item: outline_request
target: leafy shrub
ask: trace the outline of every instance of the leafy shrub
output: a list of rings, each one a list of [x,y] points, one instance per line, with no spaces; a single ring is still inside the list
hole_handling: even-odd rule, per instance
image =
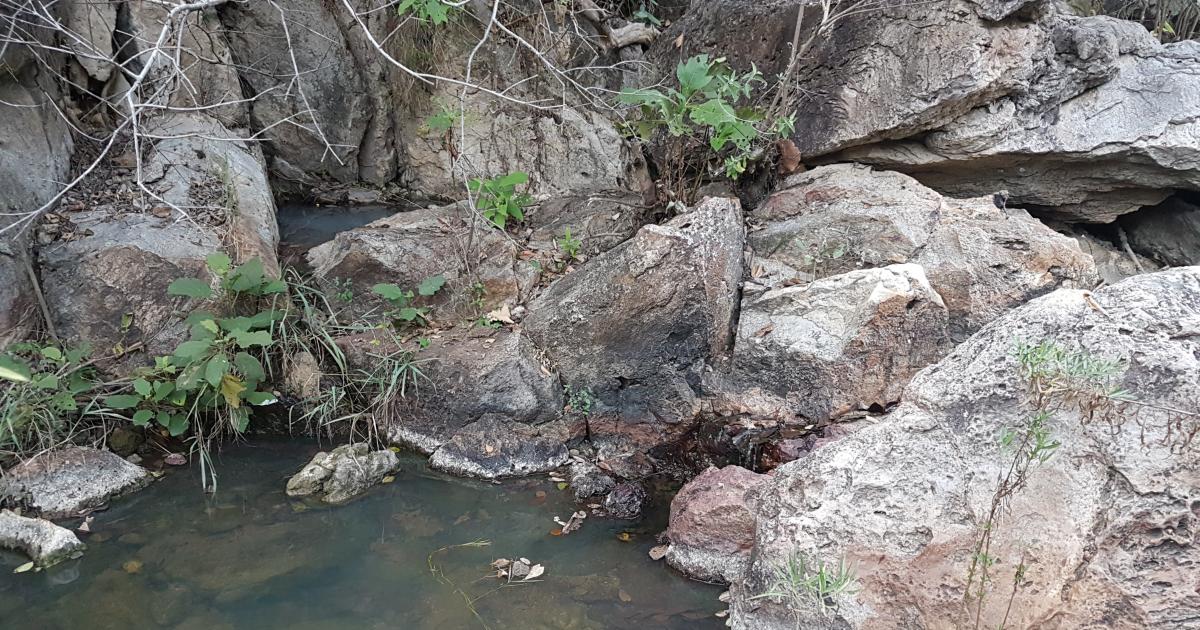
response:
[[[621,103],[639,106],[641,118],[632,124],[632,129],[644,140],[649,140],[662,129],[669,137],[678,139],[697,138],[707,142],[712,151],[723,154],[724,171],[729,178],[736,179],[745,171],[756,140],[764,136],[787,136],[794,130],[794,115],[769,122],[758,108],[738,104],[748,102],[756,85],[766,84],[757,68],[739,75],[727,65],[724,58],[711,59],[703,53],[677,65],[675,74],[679,87],[661,90],[650,88],[622,90],[620,97]],[[683,159],[685,150],[681,143],[677,143],[674,158]]]
[[[524,221],[524,210],[532,201],[530,195],[516,192],[517,186],[528,182],[528,174],[520,171],[489,179],[472,179],[468,184],[469,190],[477,196],[476,206],[485,218],[501,229],[505,229],[509,220]]]
[[[397,13],[401,17],[411,16],[422,22],[431,23],[437,27],[446,24],[454,14],[461,10],[461,6],[457,6],[438,0],[401,0],[397,6]]]
[[[65,349],[57,345],[45,345],[34,343],[15,343],[0,355],[0,455],[17,455],[51,448],[59,436],[67,432],[68,424],[73,416],[85,413],[100,413],[93,396],[95,373],[88,361],[90,353],[86,347]]]
[[[572,260],[576,259],[581,248],[582,242],[573,236],[570,227],[566,228],[563,236],[558,241],[558,245],[568,260]]]

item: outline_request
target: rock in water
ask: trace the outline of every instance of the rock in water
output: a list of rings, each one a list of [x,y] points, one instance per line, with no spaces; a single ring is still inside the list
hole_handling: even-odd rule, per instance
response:
[[[38,566],[48,567],[85,548],[84,544],[69,530],[45,520],[23,517],[9,510],[0,510],[0,547],[16,549],[26,553]]]
[[[582,502],[586,500],[606,496],[616,485],[616,481],[596,465],[583,459],[576,459],[571,465],[569,471],[569,482],[577,501]]]
[[[288,480],[286,491],[288,495],[294,497],[317,496],[326,503],[335,505],[345,503],[363,493],[399,467],[399,460],[395,453],[389,450],[370,451],[366,443],[354,443],[340,446],[327,453],[319,453],[298,473]]]
[[[636,519],[641,516],[642,508],[647,496],[646,489],[638,482],[624,482],[616,485],[606,498],[603,505],[604,510],[609,517],[619,519]]]
[[[686,484],[672,500],[670,522],[667,534],[671,542],[665,559],[672,567],[695,579],[730,583],[740,579],[749,563],[750,553],[754,544],[755,518],[758,496],[769,477],[737,466],[727,466],[720,469],[711,467]]]
[[[114,497],[137,490],[149,484],[152,478],[148,471],[123,459],[112,452],[85,447],[70,447],[62,450],[48,452],[26,461],[10,469],[0,481],[0,496],[13,504],[23,504],[39,511],[42,516],[49,518],[70,517],[102,506]]]
[[[561,422],[536,426],[515,422],[507,422],[492,413],[477,421],[460,429],[431,455],[429,462],[431,467],[453,474],[479,477],[487,479],[535,474],[553,470],[566,464],[570,458],[565,443],[569,436]]]
[[[1200,415],[1200,266],[1136,276],[1094,292],[1063,289],[1037,299],[992,322],[941,361],[917,374],[895,413],[775,470],[759,498],[753,558],[745,578],[733,584],[733,627],[760,630],[806,627],[873,628],[973,628],[976,599],[964,606],[964,591],[980,535],[990,532],[988,595],[982,607],[981,627],[997,627],[1005,617],[1015,571],[1023,572],[1006,627],[1044,627],[1052,618],[1058,627],[1187,628],[1200,612],[1195,570],[1200,560],[1194,525],[1200,486],[1200,450],[1194,441]],[[794,554],[803,554],[810,566],[852,566],[859,590],[837,596],[831,613],[810,599],[757,598],[775,583],[780,565]],[[1046,402],[1043,443],[1057,445],[1028,470],[1027,481],[1008,498],[994,520],[988,518],[999,481],[1017,460],[1004,435],[1025,436],[1039,411],[1030,395],[1030,373],[1041,374],[1042,385],[1079,393]],[[1017,357],[1020,344],[1042,349],[1024,353],[1024,363]]]

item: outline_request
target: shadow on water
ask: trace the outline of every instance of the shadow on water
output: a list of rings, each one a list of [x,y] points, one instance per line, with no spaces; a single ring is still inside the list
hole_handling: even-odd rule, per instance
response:
[[[688,581],[647,556],[655,533],[666,527],[667,501],[660,498],[641,523],[588,519],[581,530],[568,536],[551,536],[554,515],[566,518],[574,508],[570,493],[544,477],[494,484],[451,478],[429,471],[422,456],[406,455],[394,482],[374,489],[361,499],[339,508],[314,507],[285,497],[283,485],[318,449],[310,442],[266,440],[227,449],[219,458],[220,489],[213,498],[202,495],[195,470],[176,470],[142,492],[115,502],[109,510],[95,514],[86,555],[41,573],[11,573],[25,559],[15,554],[0,555],[0,619],[39,629],[130,628],[338,628],[473,629],[721,628],[719,588]],[[524,557],[547,567],[541,582],[507,586],[487,574],[492,559]],[[436,550],[481,539],[491,545]],[[629,543],[617,538],[623,531],[635,534]]]
[[[333,239],[337,233],[353,229],[400,212],[403,208],[391,205],[344,206],[319,206],[308,204],[284,204],[279,207],[277,215],[281,242],[299,249],[309,249]]]

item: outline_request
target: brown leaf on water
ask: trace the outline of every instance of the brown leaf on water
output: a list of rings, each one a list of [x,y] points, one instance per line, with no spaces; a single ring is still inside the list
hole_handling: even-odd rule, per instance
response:
[[[621,532],[617,535],[617,539],[623,542],[631,542],[634,537],[632,533],[628,532]]]
[[[122,569],[129,574],[137,574],[142,570],[143,564],[141,561],[135,560],[129,560],[122,564]]]
[[[563,529],[561,528],[556,528],[549,531],[550,535],[555,536],[562,536],[563,534]]]
[[[633,601],[631,595],[623,589],[619,589],[618,594],[619,599],[623,602],[627,603]]]
[[[649,551],[649,555],[652,560],[658,561],[665,557],[670,546],[665,544],[652,547]]]

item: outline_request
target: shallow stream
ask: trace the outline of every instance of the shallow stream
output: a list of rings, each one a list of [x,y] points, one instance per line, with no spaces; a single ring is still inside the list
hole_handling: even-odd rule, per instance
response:
[[[199,489],[198,469],[175,469],[142,492],[114,501],[110,509],[95,513],[85,555],[39,573],[11,573],[25,558],[0,550],[0,626],[7,628],[69,629],[162,627],[211,630],[237,628],[306,630],[331,628],[472,629],[722,628],[718,588],[687,580],[647,557],[656,533],[665,528],[668,504],[660,497],[638,523],[589,519],[570,536],[552,536],[555,515],[567,519],[575,507],[570,492],[544,476],[495,484],[453,478],[428,470],[423,457],[402,454],[402,469],[391,484],[380,485],[358,500],[338,508],[315,506],[287,498],[283,484],[319,449],[310,441],[258,440],[226,449],[218,458],[219,488],[210,498]],[[493,559],[519,557],[545,566],[541,581],[509,585],[494,577]],[[452,547],[481,540],[487,545]]]

